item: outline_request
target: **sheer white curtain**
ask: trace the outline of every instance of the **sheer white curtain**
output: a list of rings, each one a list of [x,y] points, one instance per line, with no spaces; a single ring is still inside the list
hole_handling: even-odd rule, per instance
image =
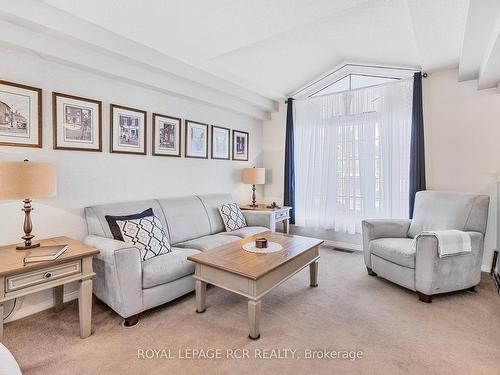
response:
[[[361,218],[406,218],[408,210],[408,182],[413,79],[407,79],[387,84],[295,101],[294,125],[295,159],[295,197],[297,225],[354,233],[360,232]]]

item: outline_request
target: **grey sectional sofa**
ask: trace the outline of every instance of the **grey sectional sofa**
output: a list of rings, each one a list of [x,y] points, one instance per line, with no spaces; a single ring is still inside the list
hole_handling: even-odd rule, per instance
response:
[[[84,242],[100,250],[100,254],[94,258],[94,294],[125,319],[124,326],[130,326],[137,322],[139,313],[146,310],[165,303],[194,290],[194,264],[185,258],[190,255],[203,251],[265,231],[269,230],[270,225],[268,217],[256,213],[243,211],[248,226],[244,228],[228,233],[218,211],[219,204],[235,202],[229,194],[216,194],[149,200],[101,205],[84,208],[89,233]],[[151,207],[156,215],[160,219],[172,245],[172,252],[141,262],[139,249],[127,243],[114,239],[104,216],[109,215],[129,215],[139,213]]]

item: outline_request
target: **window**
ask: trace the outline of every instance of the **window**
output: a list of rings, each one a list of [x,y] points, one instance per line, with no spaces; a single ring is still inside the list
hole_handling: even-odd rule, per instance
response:
[[[315,227],[353,233],[359,232],[361,219],[366,217],[377,218],[405,218],[408,211],[408,185],[412,90],[413,79],[391,79],[389,83],[380,84],[376,77],[357,76],[351,73],[348,85],[370,85],[365,88],[315,96],[295,101],[294,127],[295,147],[296,225]]]
[[[377,76],[373,75],[361,74],[348,74],[318,91],[309,96],[311,97],[334,93],[350,90],[379,85],[384,83],[393,82],[400,78]]]

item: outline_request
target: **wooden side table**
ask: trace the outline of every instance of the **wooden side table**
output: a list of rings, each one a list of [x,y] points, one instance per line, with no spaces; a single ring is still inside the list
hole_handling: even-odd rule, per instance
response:
[[[258,212],[269,215],[269,221],[271,225],[270,231],[276,232],[276,225],[282,222],[283,228],[283,232],[289,234],[289,227],[290,211],[293,207],[285,206],[276,209],[268,208],[266,204],[260,204],[255,207],[250,206],[252,205],[246,205],[240,206],[240,210],[244,210]]]
[[[26,255],[36,254],[37,248],[29,250],[16,250],[16,245],[11,245],[0,247],[0,317],[3,317],[3,305],[6,301],[48,289],[54,289],[55,310],[60,311],[63,306],[63,297],[64,285],[75,281],[79,281],[79,295],[78,299],[79,305],[80,337],[85,338],[91,335],[92,285],[92,278],[95,274],[92,268],[92,258],[100,252],[96,249],[85,245],[78,241],[65,237],[56,237],[40,241],[42,246],[50,246],[68,244],[68,249],[57,260],[24,264],[23,260]],[[0,319],[0,343],[3,338],[3,319]]]

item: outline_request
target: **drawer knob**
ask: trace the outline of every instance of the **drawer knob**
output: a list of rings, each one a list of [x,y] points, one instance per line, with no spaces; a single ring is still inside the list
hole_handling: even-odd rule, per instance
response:
[[[52,274],[51,272],[47,272],[44,274],[44,278],[48,279],[49,278],[53,275]]]

